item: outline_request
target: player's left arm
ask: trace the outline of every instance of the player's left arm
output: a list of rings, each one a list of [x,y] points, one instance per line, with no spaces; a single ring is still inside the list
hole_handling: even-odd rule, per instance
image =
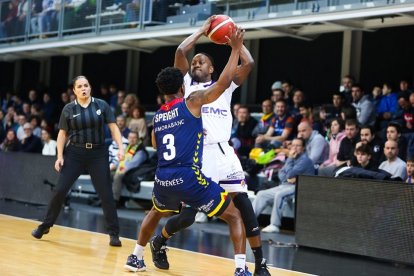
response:
[[[155,149],[157,148],[155,136],[155,132],[156,131],[152,130],[151,135],[151,142],[154,149]]]
[[[243,45],[241,50],[240,53],[240,58],[241,64],[237,67],[236,71],[234,79],[233,77],[233,82],[239,86],[243,83],[253,68],[255,62],[248,49]]]

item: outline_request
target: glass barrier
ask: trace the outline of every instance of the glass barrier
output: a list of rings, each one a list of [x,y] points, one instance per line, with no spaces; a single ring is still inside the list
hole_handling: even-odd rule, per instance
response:
[[[211,0],[207,2],[203,0],[0,0],[0,47],[7,47],[9,43],[35,43],[47,41],[54,38],[58,40],[68,36],[96,36],[103,32],[120,32],[141,31],[150,26],[161,28],[166,25],[176,26],[185,25],[194,25],[198,22],[202,22],[212,14],[227,14],[238,22],[292,16],[300,16],[307,13],[330,12],[341,8],[350,9],[367,8],[382,5],[390,5],[414,2],[414,0],[376,0],[372,1],[366,0]]]

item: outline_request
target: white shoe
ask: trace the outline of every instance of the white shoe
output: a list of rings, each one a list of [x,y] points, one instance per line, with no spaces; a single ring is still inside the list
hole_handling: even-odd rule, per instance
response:
[[[262,232],[269,233],[276,233],[280,232],[280,230],[278,226],[270,224],[271,225],[269,225],[262,229]]]
[[[195,220],[195,222],[200,223],[206,223],[208,220],[208,218],[206,214],[202,212],[198,212],[196,215]]]

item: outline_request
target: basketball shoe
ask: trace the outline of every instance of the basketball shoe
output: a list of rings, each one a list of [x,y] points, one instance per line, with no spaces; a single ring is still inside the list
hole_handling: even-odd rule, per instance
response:
[[[154,264],[157,268],[162,269],[168,270],[169,268],[169,263],[167,257],[166,250],[167,250],[165,242],[164,244],[163,244],[159,242],[157,238],[159,236],[154,236],[150,241],[150,247]]]
[[[146,267],[144,261],[145,260],[139,260],[136,255],[131,254],[131,255],[128,256],[127,262],[124,266],[125,269],[132,272],[142,271],[146,271]]]
[[[260,264],[255,266],[254,274],[252,275],[257,276],[269,276],[271,275],[267,268],[266,259],[263,258]]]
[[[250,273],[249,272],[244,270],[241,268],[237,268],[235,271],[234,276],[249,276],[252,274]]]

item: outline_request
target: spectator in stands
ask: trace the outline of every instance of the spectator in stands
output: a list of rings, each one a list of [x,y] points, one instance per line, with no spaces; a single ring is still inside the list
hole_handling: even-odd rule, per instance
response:
[[[397,142],[389,140],[385,143],[384,148],[384,154],[386,158],[386,161],[384,161],[380,164],[379,168],[388,172],[392,175],[392,178],[399,178],[403,181],[405,181],[407,177],[406,164],[405,162],[398,157],[398,146]]]
[[[27,99],[27,103],[31,104],[29,105],[37,104],[41,104],[41,100],[39,98],[37,91],[33,89],[29,90]]]
[[[407,160],[406,164],[407,174],[407,178],[406,182],[412,184],[414,184],[414,158],[411,158]]]
[[[366,144],[371,147],[372,157],[372,163],[378,166],[384,158],[383,157],[383,142],[380,138],[375,135],[374,128],[370,126],[362,126],[360,129],[360,143],[359,141],[356,145],[357,148],[360,144]]]
[[[360,139],[359,133],[358,124],[355,120],[350,119],[345,122],[345,133],[346,137],[341,141],[338,154],[337,155],[337,159],[334,166],[330,166],[318,169],[318,175],[325,176],[333,176],[336,169],[343,166],[349,166],[353,157],[354,150],[357,143]]]
[[[42,105],[43,115],[45,119],[49,122],[55,122],[57,113],[56,104],[52,99],[50,93],[47,93],[47,92],[43,94],[43,101]]]
[[[25,123],[23,127],[25,134],[25,136],[21,143],[22,145],[21,150],[22,152],[35,153],[42,153],[43,145],[40,138],[34,135],[33,134],[33,128],[31,124],[29,123]]]
[[[6,131],[10,129],[13,129],[15,132],[16,133],[19,126],[18,122],[17,124],[17,119],[18,117],[13,106],[11,106],[7,108],[7,112],[4,118],[4,126]]]
[[[19,125],[16,131],[17,138],[18,138],[20,142],[25,138],[25,132],[23,127],[27,120],[26,116],[24,114],[21,114],[17,115],[17,121]]]
[[[22,113],[26,116],[24,117],[29,118],[31,115],[31,107],[30,103],[24,102],[22,105]]]
[[[408,80],[404,79],[402,80],[400,80],[399,87],[400,91],[398,93],[403,95],[408,96],[410,95],[412,91],[409,87],[409,83]]]
[[[362,88],[359,84],[355,84],[353,85],[352,86],[352,105],[355,107],[357,116],[358,123],[361,125],[369,125],[373,126],[375,124],[375,120],[376,114],[375,115],[374,105],[369,99],[368,95],[364,95]]]
[[[342,108],[343,108],[345,104],[345,100],[343,94],[343,93],[338,92],[334,92],[332,96],[332,105],[330,106],[326,109],[328,119],[329,118],[336,118],[341,117]]]
[[[57,110],[60,111],[62,110],[64,106],[70,102],[70,98],[68,93],[66,92],[62,92],[60,96],[60,100],[57,106]]]
[[[125,117],[126,122],[127,126],[131,118],[131,111],[129,105],[125,102],[124,101],[121,105],[121,114],[119,114]]]
[[[352,87],[355,82],[355,81],[354,77],[350,75],[347,75],[342,78],[342,84],[340,88],[340,92],[342,93],[345,100],[345,104],[347,105],[351,104],[353,100],[352,93]]]
[[[272,233],[281,231],[279,229],[281,223],[281,219],[283,207],[286,200],[294,197],[297,180],[298,175],[314,175],[314,165],[312,161],[305,152],[305,141],[300,138],[294,138],[290,146],[289,154],[284,166],[280,170],[278,174],[280,182],[279,186],[264,190],[259,191],[256,197],[252,203],[255,214],[258,217],[267,206],[273,206],[269,225],[262,229],[262,232]]]
[[[399,151],[398,157],[405,161],[406,159],[407,161],[407,150],[408,142],[404,135],[403,137],[401,134],[401,125],[395,122],[390,122],[387,127],[386,132],[386,140],[389,140],[396,141],[398,145],[398,153]]]
[[[121,205],[120,201],[122,186],[122,179],[127,171],[133,168],[139,167],[140,165],[148,159],[148,154],[145,149],[145,147],[141,139],[136,131],[131,131],[128,136],[128,140],[129,144],[125,149],[125,158],[119,162],[118,166],[115,173],[112,186],[114,200],[116,201],[118,207]]]
[[[126,93],[124,90],[119,90],[117,93],[117,101],[115,109],[115,115],[117,116],[121,114],[122,114],[122,104],[123,104],[125,99]]]
[[[21,36],[25,34],[26,28],[26,23],[27,17],[31,10],[31,9],[29,6],[29,1],[27,0],[21,0],[18,5],[17,14],[17,18],[16,35]]]
[[[0,150],[4,152],[11,152],[20,151],[21,147],[21,143],[20,142],[17,138],[16,134],[13,129],[9,129],[6,134],[6,138],[3,140],[1,145],[0,146]]]
[[[306,154],[312,161],[315,165],[319,165],[323,163],[328,158],[329,152],[329,146],[328,144],[322,135],[318,133],[318,131],[312,129],[312,125],[309,122],[305,121],[298,124],[298,132],[297,137],[303,139],[305,142]]]
[[[284,98],[284,91],[281,89],[276,89],[272,90],[271,100],[273,104],[274,106],[276,102],[281,99],[283,100]]]
[[[326,123],[327,115],[326,110],[324,106],[317,106],[313,108],[311,108],[312,114],[311,119],[312,117],[311,123],[312,121],[312,128],[317,131],[324,137],[326,137],[327,131]]]
[[[239,107],[240,109],[241,104],[237,102],[238,103],[234,103],[232,109],[232,113],[233,119],[232,124],[232,128],[235,128],[236,127],[238,123],[237,118],[237,114]]]
[[[126,7],[126,21],[128,22],[139,22],[139,13],[140,1],[138,0],[133,0],[127,4]],[[131,25],[131,27],[136,27],[136,25]],[[134,23],[136,24],[138,23]]]
[[[404,105],[403,112],[404,128],[404,132],[413,132],[414,130],[414,93],[411,93],[408,99],[408,101],[407,105]],[[400,98],[399,103],[401,99],[402,98]]]
[[[124,138],[127,138],[129,133],[131,130],[126,125],[126,119],[124,115],[118,115],[116,119],[116,123],[119,128],[121,133]]]
[[[145,119],[145,111],[142,106],[138,105],[132,109],[132,115],[130,120],[128,124],[128,128],[132,131],[138,132],[139,136],[139,138],[143,140],[144,144],[145,145],[149,145],[149,138],[147,126]]]
[[[140,103],[140,102],[138,98],[135,94],[131,93],[130,93],[126,95],[124,101],[128,106],[131,113],[133,109],[133,108],[137,107]],[[129,114],[131,116],[132,114],[133,113]]]
[[[339,118],[335,118],[331,120],[329,128],[329,155],[328,159],[323,162],[320,167],[322,168],[331,166],[335,166],[337,159],[337,154],[338,154],[341,141],[346,137],[346,135],[344,131],[344,125],[343,121]]]
[[[38,34],[43,32],[42,20],[41,13],[42,15],[43,5],[43,0],[34,0],[32,1],[31,20],[31,34]]]
[[[397,94],[392,92],[392,86],[388,83],[384,83],[382,89],[382,96],[379,102],[379,104],[376,110],[377,116],[377,127],[380,129],[384,129],[392,119],[396,119],[397,103],[398,103]]]
[[[239,156],[248,158],[250,150],[253,148],[255,139],[253,135],[253,131],[258,123],[256,119],[250,116],[249,110],[247,106],[240,106],[237,112],[237,122],[238,122],[236,126],[232,128],[231,139],[232,144]]]
[[[295,90],[293,84],[288,80],[283,80],[282,83],[282,89],[284,92],[284,98],[286,102],[289,106],[293,104],[293,93]]]
[[[263,114],[253,131],[252,136],[256,137],[260,134],[265,134],[268,130],[271,124],[273,119],[275,118],[275,114],[273,111],[273,103],[271,100],[267,99],[262,102],[261,108],[262,106],[262,114]]]
[[[42,155],[56,156],[56,148],[57,144],[55,140],[51,139],[51,135],[47,129],[42,129],[41,132],[41,139],[43,143]]]
[[[355,108],[352,106],[344,106],[341,110],[341,114],[340,118],[344,121],[346,121],[350,119],[356,120],[357,118],[357,114]]]
[[[296,122],[298,122],[296,118],[298,117],[300,121],[300,115],[299,106],[305,102],[305,95],[302,90],[298,89],[296,89],[293,91],[292,104],[289,109],[289,113],[296,119]]]
[[[374,105],[375,110],[377,110],[380,104],[380,102],[382,98],[382,90],[381,86],[377,85],[375,85],[372,90],[372,92],[369,96],[370,101],[372,101]]]
[[[371,161],[372,154],[371,147],[366,144],[361,144],[354,150],[355,159],[351,162],[353,167],[357,167],[362,168],[368,170],[376,171],[379,167]]]
[[[275,114],[275,118],[268,130],[266,134],[262,135],[258,135],[255,141],[256,144],[255,147],[260,147],[265,149],[269,147],[274,148],[279,148],[283,142],[292,138],[294,133],[295,122],[293,117],[289,115],[286,102],[283,100],[278,100],[275,105],[274,110]]]
[[[16,35],[17,33],[17,29],[18,19],[17,14],[18,12],[19,0],[11,0],[9,4],[8,5],[8,11],[5,18],[1,23],[0,26],[1,30],[0,31],[0,36],[2,33],[2,36],[7,37],[12,37]]]
[[[39,116],[31,116],[29,119],[29,121],[32,126],[33,131],[33,135],[37,136],[37,137],[41,138],[42,134],[42,131],[40,126],[41,120]]]

